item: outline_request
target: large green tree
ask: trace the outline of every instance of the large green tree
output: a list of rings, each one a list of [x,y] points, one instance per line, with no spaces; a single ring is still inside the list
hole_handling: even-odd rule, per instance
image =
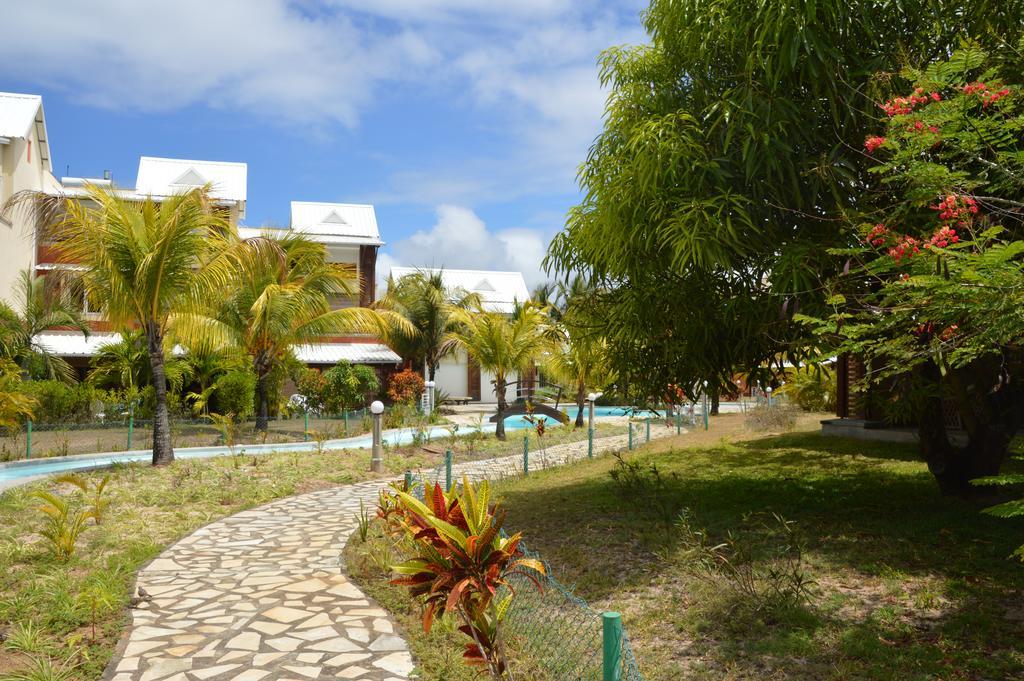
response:
[[[156,201],[150,198],[138,200],[101,187],[86,184],[85,197],[31,193],[19,194],[14,202],[33,209],[45,236],[56,243],[62,261],[82,267],[81,280],[88,295],[100,303],[104,316],[117,328],[137,328],[143,334],[155,396],[152,461],[155,466],[173,461],[168,408],[165,340],[171,337],[186,339],[218,335],[216,325],[202,312],[217,292],[226,290],[236,268],[227,248],[230,227],[206,188],[199,188]]]
[[[586,273],[603,294],[595,298],[596,317],[606,320],[609,344],[621,381],[643,396],[658,395],[670,381],[690,389],[708,379],[713,392],[729,388],[735,372],[754,372],[809,351],[806,337],[789,319],[795,311],[823,311],[823,282],[838,266],[826,249],[851,242],[845,212],[873,182],[862,146],[849,142],[866,134],[881,113],[878,107],[903,66],[925,63],[949,54],[967,36],[995,48],[1021,32],[1022,4],[1019,0],[952,0],[752,2],[748,0],[653,0],[643,17],[650,44],[606,50],[601,61],[601,79],[610,89],[604,128],[579,172],[585,199],[569,215],[566,228],[552,243],[546,265],[565,274]]]
[[[1020,44],[1014,61],[992,68],[984,51],[969,46],[917,73],[915,87],[896,91],[884,107],[891,117],[864,142],[876,163],[880,186],[862,196],[851,219],[860,219],[861,243],[836,253],[849,263],[829,284],[832,313],[826,322],[813,325],[834,351],[854,353],[866,362],[869,394],[887,397],[886,412],[901,414],[918,425],[922,454],[944,493],[962,495],[978,491],[970,481],[998,473],[1007,455],[1009,444],[1024,422],[1024,271],[1024,107],[1019,66],[1024,65],[1024,46]],[[947,430],[945,415],[951,410],[959,417],[967,442],[956,441]]]

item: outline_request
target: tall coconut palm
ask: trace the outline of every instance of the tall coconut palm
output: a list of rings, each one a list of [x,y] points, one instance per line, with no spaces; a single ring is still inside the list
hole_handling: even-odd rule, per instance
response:
[[[250,357],[257,380],[257,429],[266,430],[269,416],[271,372],[286,359],[293,346],[314,342],[328,335],[349,332],[387,333],[392,314],[359,307],[332,309],[330,302],[336,296],[351,296],[357,287],[355,269],[326,262],[326,247],[299,234],[273,235],[269,232],[242,242],[240,271],[227,289],[221,293],[216,317],[229,332],[233,343]],[[407,330],[399,321],[397,327]]]
[[[390,335],[392,344],[404,358],[425,364],[429,381],[434,381],[437,368],[444,357],[452,352],[455,347],[445,343],[447,334],[453,330],[455,322],[452,312],[456,309],[467,309],[480,303],[479,295],[457,288],[449,288],[444,284],[443,271],[420,270],[396,280],[389,280],[387,292],[376,305],[377,309],[392,311],[407,321],[410,328],[405,333],[400,329],[393,329]]]
[[[106,343],[100,346],[91,361],[92,368],[89,374],[90,380],[100,387],[124,388],[130,401],[136,399],[140,390],[145,386],[152,384],[152,376],[145,334],[139,329],[129,329],[122,331],[118,340]],[[174,389],[180,389],[183,382],[186,367],[181,359],[166,357],[164,366],[167,383]]]
[[[18,195],[15,202],[35,210],[40,226],[57,245],[61,260],[83,266],[82,279],[87,294],[100,302],[106,318],[117,328],[139,328],[144,336],[155,394],[152,463],[158,465],[173,461],[167,398],[165,339],[171,336],[185,338],[216,333],[217,327],[200,312],[217,291],[226,290],[235,268],[227,248],[230,226],[210,196],[209,187],[198,188],[157,201],[124,197],[120,192],[86,184],[84,197],[52,196],[35,193]]]
[[[452,314],[457,327],[446,336],[446,345],[464,350],[481,368],[493,374],[493,382],[497,404],[496,437],[505,440],[504,414],[507,409],[505,390],[511,375],[528,371],[551,344],[547,317],[541,309],[528,303],[519,307],[515,314],[511,316],[484,310],[481,305],[469,310],[455,309]]]
[[[36,378],[55,378],[70,382],[74,380],[75,370],[62,358],[51,353],[38,342],[37,335],[47,329],[57,327],[74,328],[88,336],[89,330],[81,310],[80,288],[72,277],[57,270],[48,275],[34,276],[27,270],[21,272],[16,284],[15,293],[19,301],[19,310],[0,301],[0,353],[16,362],[24,375]]]

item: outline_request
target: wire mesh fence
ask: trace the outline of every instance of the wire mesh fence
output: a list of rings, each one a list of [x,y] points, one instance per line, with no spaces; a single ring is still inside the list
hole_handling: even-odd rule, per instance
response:
[[[620,681],[643,681],[634,652],[617,616],[612,614],[616,626],[609,629],[605,621],[607,613],[596,610],[555,577],[551,567],[522,541],[520,545],[526,556],[539,560],[545,564],[545,574],[532,573],[540,584],[540,590],[526,575],[514,575],[510,581],[515,593],[507,616],[506,625],[515,659],[530,671],[530,678],[540,681],[590,681],[600,679]],[[521,476],[528,470],[529,448],[519,446],[506,449],[506,460],[483,469],[474,469],[469,477],[495,479]],[[422,500],[424,485],[461,485],[458,467],[446,461],[417,475],[407,473],[406,485]],[[651,420],[645,419],[622,424],[615,450],[631,448],[649,439]],[[581,449],[568,455],[563,451],[557,453],[559,463],[584,456]],[[660,426],[665,427],[671,424],[660,419]],[[603,447],[600,453],[614,451]],[[587,454],[594,455],[592,445]],[[610,443],[606,435],[603,444]]]
[[[153,420],[121,417],[54,423],[27,422],[16,428],[0,430],[0,461],[148,449],[152,442]],[[322,439],[327,440],[367,434],[371,428],[371,418],[364,408],[331,415],[299,414],[295,416],[269,419],[266,432],[257,429],[254,417],[234,423],[230,436],[236,444],[281,444]],[[224,428],[209,418],[172,418],[170,422],[172,447],[206,447],[226,444]]]

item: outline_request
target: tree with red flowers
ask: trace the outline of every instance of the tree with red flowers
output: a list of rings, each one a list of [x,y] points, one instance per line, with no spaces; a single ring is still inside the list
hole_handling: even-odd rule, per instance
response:
[[[877,185],[857,199],[861,243],[858,247],[832,251],[846,260],[841,274],[830,281],[832,314],[827,320],[809,320],[822,338],[833,341],[829,351],[853,353],[863,358],[869,371],[865,381],[887,397],[890,412],[903,414],[918,425],[921,451],[944,493],[965,496],[977,494],[976,479],[997,475],[1008,454],[1009,443],[1024,422],[1024,98],[1023,88],[1000,73],[1020,73],[1020,63],[995,70],[984,50],[968,46],[912,75],[917,86],[880,104],[881,129],[863,141],[865,152],[876,160]],[[966,444],[953,443],[943,417],[943,405],[954,405],[967,436]]]

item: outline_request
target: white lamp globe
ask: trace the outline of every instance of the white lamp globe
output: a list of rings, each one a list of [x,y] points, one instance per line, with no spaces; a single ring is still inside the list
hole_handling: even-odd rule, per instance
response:
[[[378,415],[383,413],[384,409],[384,405],[380,400],[376,400],[371,403],[370,408],[371,413]]]
[[[596,400],[598,396],[596,393],[589,393],[587,397],[588,401],[592,402],[596,401]]]

